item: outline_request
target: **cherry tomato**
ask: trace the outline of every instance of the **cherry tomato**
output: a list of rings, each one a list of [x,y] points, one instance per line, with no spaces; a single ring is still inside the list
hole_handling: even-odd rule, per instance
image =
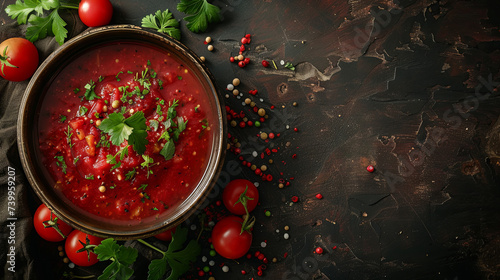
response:
[[[225,206],[231,213],[238,215],[242,215],[246,214],[244,206],[241,202],[246,201],[247,209],[249,213],[257,206],[259,198],[259,194],[257,189],[254,184],[250,181],[245,179],[236,179],[228,183],[225,188],[223,192],[222,199]]]
[[[73,230],[68,237],[65,242],[65,250],[66,254],[71,261],[76,265],[81,266],[90,266],[98,262],[97,255],[93,251],[93,247],[99,245],[103,239],[98,237],[93,236],[85,233],[78,230]]]
[[[0,75],[7,80],[16,82],[25,80],[31,77],[38,67],[39,59],[39,55],[37,49],[33,43],[23,38],[11,38],[4,41],[0,44],[0,60],[1,68]]]
[[[68,234],[72,231],[72,227],[63,221],[58,218],[49,210],[45,204],[41,204],[38,208],[34,216],[34,226],[39,236],[48,241],[53,242],[58,242],[64,240]],[[58,228],[60,232],[57,231]]]
[[[175,228],[172,228],[165,231],[154,236],[155,237],[160,240],[165,241],[170,241],[172,239],[172,235],[175,230]]]
[[[212,231],[211,240],[212,238],[212,243],[216,252],[222,256],[229,259],[237,259],[245,255],[249,251],[252,241],[252,234],[246,230],[241,233],[243,218],[236,216],[228,216],[217,222]]]
[[[112,17],[113,11],[112,3],[108,0],[82,0],[79,5],[78,13],[81,20],[84,24],[90,27],[94,27],[106,25],[110,23]]]

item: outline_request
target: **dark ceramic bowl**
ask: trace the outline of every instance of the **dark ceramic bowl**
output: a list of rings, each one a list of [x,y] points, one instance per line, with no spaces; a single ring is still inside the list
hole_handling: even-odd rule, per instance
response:
[[[147,237],[176,226],[189,217],[206,198],[217,179],[225,156],[226,144],[225,136],[227,131],[225,112],[220,96],[212,76],[196,54],[176,40],[169,37],[146,31],[138,27],[127,25],[91,29],[70,40],[49,56],[42,64],[31,79],[23,97],[17,125],[18,132],[17,137],[20,155],[24,170],[31,185],[38,196],[58,217],[76,228],[93,235],[104,237],[113,237],[119,239],[131,239]],[[169,53],[176,56],[199,80],[209,101],[209,115],[213,121],[210,155],[201,179],[188,197],[155,219],[145,219],[139,222],[119,221],[97,217],[75,206],[58,191],[54,187],[54,179],[49,178],[47,170],[41,163],[39,145],[38,119],[41,113],[41,105],[46,95],[47,89],[58,74],[74,57],[90,48],[97,48],[101,45],[122,42],[134,42],[153,47]]]

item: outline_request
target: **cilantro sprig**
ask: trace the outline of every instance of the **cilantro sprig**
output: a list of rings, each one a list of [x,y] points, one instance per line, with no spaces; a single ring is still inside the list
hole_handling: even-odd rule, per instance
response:
[[[155,29],[159,32],[167,34],[175,39],[180,40],[181,34],[179,27],[179,22],[173,18],[173,14],[167,9],[164,11],[158,10],[154,15],[152,14],[145,16],[142,20],[142,27],[147,28],[151,28]]]
[[[207,0],[181,0],[181,2],[177,4],[177,10],[184,13],[190,15],[183,18],[188,22],[187,27],[190,31],[197,33],[206,31],[208,27],[208,23],[217,22],[221,21],[220,11],[219,7],[209,3]]]
[[[78,9],[78,1],[74,0],[70,0],[65,2],[54,0],[16,0],[16,3],[7,6],[5,12],[13,19],[17,19],[18,24],[30,24],[26,31],[26,38],[33,42],[48,36],[54,36],[57,42],[62,45],[67,37],[68,30],[64,27],[68,24],[62,19],[59,13],[61,9]],[[46,17],[45,14],[50,11],[50,12]]]
[[[113,145],[120,146],[126,139],[133,148],[138,154],[143,154],[145,151],[148,143],[147,136],[147,130],[146,119],[142,111],[138,111],[133,115],[126,119],[122,113],[115,112],[110,114],[107,118],[102,121],[98,128],[108,134]]]

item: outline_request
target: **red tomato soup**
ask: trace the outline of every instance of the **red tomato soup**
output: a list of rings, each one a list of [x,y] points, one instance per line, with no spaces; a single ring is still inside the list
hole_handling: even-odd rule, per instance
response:
[[[39,142],[42,162],[53,179],[55,188],[79,208],[101,217],[117,220],[138,220],[159,215],[180,204],[193,191],[205,170],[212,145],[208,107],[209,101],[198,78],[173,55],[147,46],[134,43],[104,45],[87,51],[69,63],[57,76],[48,89],[40,110],[39,127]]]

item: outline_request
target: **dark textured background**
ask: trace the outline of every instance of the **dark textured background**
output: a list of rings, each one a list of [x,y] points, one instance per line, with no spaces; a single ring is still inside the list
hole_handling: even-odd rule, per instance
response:
[[[256,102],[268,110],[271,119],[261,127],[262,131],[281,133],[280,137],[266,143],[256,140],[257,128],[231,128],[230,132],[240,140],[245,157],[254,150],[261,152],[272,146],[280,150],[271,157],[275,163],[270,166],[273,182],[263,182],[247,168],[230,178],[245,178],[260,182],[261,203],[255,212],[257,219],[251,253],[260,250],[270,259],[276,257],[278,262],[268,264],[264,279],[500,279],[500,220],[499,216],[500,128],[500,99],[497,92],[500,82],[500,22],[498,1],[392,1],[388,0],[300,1],[226,1],[213,1],[223,9],[224,22],[214,25],[204,34],[192,34],[182,21],[182,42],[207,59],[207,64],[214,74],[221,90],[236,76],[242,80],[241,90],[258,89],[261,101]],[[6,268],[6,193],[8,165],[16,169],[17,189],[16,274],[5,271],[1,279],[59,279],[64,271],[82,275],[99,273],[103,266],[69,270],[57,254],[57,245],[41,241],[32,228],[31,217],[39,202],[25,180],[18,156],[15,127],[20,99],[28,82],[12,83],[0,79],[0,181],[1,265]],[[114,11],[113,24],[140,24],[142,16],[168,7],[179,20],[183,15],[175,10],[176,1],[124,1],[113,1]],[[256,279],[259,261],[254,258],[234,262],[215,257],[216,264],[212,269],[215,279]],[[253,35],[248,56],[254,61],[243,70],[228,61],[228,56],[237,54],[241,37],[248,32]],[[23,29],[5,14],[4,8],[14,0],[0,2],[0,40],[23,34]],[[135,269],[137,279],[145,279],[147,259],[159,257],[135,242],[127,242],[142,251]],[[36,43],[42,60],[58,47],[53,39],[46,39]],[[85,29],[73,13],[67,18],[72,37]],[[279,70],[260,67],[261,59],[276,60]],[[215,52],[209,53],[202,41],[208,35],[214,39]],[[225,102],[236,110],[247,110],[231,95]],[[294,72],[278,64],[281,59],[297,65]],[[208,256],[208,246],[206,233],[202,239],[203,255]],[[277,187],[279,177],[292,183],[283,189]],[[364,169],[369,163],[376,166],[376,173],[369,173]],[[222,273],[220,267],[223,262],[230,267],[231,273]],[[317,245],[326,249],[322,255],[313,253]],[[225,162],[240,161],[229,152]],[[288,240],[283,238],[285,225],[290,227]],[[207,264],[199,261],[190,275],[196,275],[196,268]],[[293,195],[299,196],[299,203],[290,203]],[[321,201],[313,197],[320,192],[324,197]],[[252,161],[259,165],[265,161],[258,158]],[[271,217],[264,217],[265,210],[271,210]],[[267,240],[267,248],[259,245]]]

